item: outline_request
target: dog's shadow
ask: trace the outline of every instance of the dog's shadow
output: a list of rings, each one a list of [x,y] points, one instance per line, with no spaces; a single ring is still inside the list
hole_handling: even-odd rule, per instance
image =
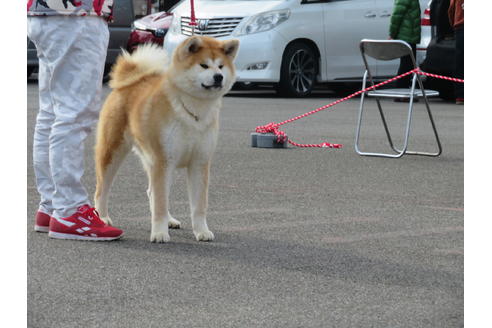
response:
[[[350,250],[343,250],[335,248],[314,246],[291,242],[265,239],[243,233],[233,233],[216,231],[216,241],[210,242],[196,242],[193,238],[191,230],[181,229],[171,231],[172,242],[161,244],[151,243],[147,240],[128,238],[106,245],[110,247],[125,248],[134,251],[151,252],[155,254],[172,254],[177,257],[186,257],[192,256],[208,259],[210,263],[220,263],[224,260],[237,263],[243,266],[250,266],[263,268],[267,267],[329,278],[375,285],[379,284],[404,287],[433,288],[444,289],[455,292],[460,290],[462,283],[462,276],[442,270],[438,270],[417,265],[404,264],[388,260],[370,258]]]

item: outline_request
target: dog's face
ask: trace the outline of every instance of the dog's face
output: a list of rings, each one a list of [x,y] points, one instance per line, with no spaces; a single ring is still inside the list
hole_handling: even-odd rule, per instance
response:
[[[239,40],[233,40],[221,41],[208,37],[193,36],[186,40],[177,47],[173,54],[172,66],[170,68],[170,78],[179,89],[184,92],[195,97],[204,98],[216,98],[222,96],[230,90],[235,81],[235,69],[233,61],[236,56],[239,46]]]

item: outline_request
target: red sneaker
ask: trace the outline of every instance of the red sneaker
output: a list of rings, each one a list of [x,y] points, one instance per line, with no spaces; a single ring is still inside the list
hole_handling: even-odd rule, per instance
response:
[[[123,230],[105,224],[100,218],[96,210],[87,205],[83,205],[77,209],[77,211],[72,216],[60,219],[52,218],[50,222],[48,237],[60,239],[69,239],[93,241],[108,241],[120,238],[123,234]]]
[[[40,211],[36,213],[34,230],[38,232],[42,232],[47,233],[49,230],[49,225],[51,216],[47,214]]]

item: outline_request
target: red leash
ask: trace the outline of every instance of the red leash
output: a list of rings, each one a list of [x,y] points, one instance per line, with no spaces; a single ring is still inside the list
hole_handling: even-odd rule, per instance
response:
[[[377,88],[409,75],[415,73],[441,79],[462,83],[464,83],[464,80],[424,72],[417,68],[377,84],[358,91],[350,95],[311,111],[279,123],[272,122],[263,126],[259,126],[256,128],[256,132],[261,133],[272,133],[277,136],[277,143],[284,143],[286,139],[286,134],[278,128],[285,124],[298,120],[334,106],[342,102],[366,92]],[[325,142],[318,144],[300,144],[290,140],[288,142],[294,146],[298,147],[309,148],[313,147],[320,148],[342,148],[344,145]]]

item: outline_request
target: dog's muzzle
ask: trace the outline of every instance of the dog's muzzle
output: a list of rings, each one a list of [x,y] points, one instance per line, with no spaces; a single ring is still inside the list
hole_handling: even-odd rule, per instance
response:
[[[220,89],[224,86],[222,85],[223,79],[223,75],[221,74],[215,74],[213,77],[214,81],[213,84],[209,85],[206,85],[202,83],[202,87],[203,87],[208,90],[211,89]]]
[[[215,83],[210,85],[206,85],[202,83],[202,87],[206,89],[206,90],[217,89],[221,89],[223,87],[222,83]]]

